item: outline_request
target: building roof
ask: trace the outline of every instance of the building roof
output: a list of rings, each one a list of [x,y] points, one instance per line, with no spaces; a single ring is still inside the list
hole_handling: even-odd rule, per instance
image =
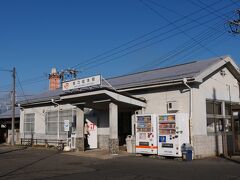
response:
[[[1,114],[0,115],[0,120],[5,119],[11,119],[12,117],[12,110],[9,110]],[[20,108],[19,107],[15,107],[15,118],[20,118]]]
[[[213,65],[222,60],[228,57],[229,56],[222,56],[224,57],[219,57],[206,60],[199,61],[195,61],[183,64],[163,68],[155,69],[147,71],[131,74],[110,78],[106,80],[111,84],[111,85],[117,89],[122,89],[148,85],[155,84],[163,82],[186,78],[190,79],[194,79],[196,77],[201,73]]]
[[[205,60],[191,62],[168,67],[155,69],[147,71],[130,74],[125,75],[111,78],[108,78],[107,81],[109,83],[117,90],[126,90],[131,88],[140,87],[164,83],[170,84],[176,81],[182,82],[183,78],[187,78],[187,80],[202,82],[204,77],[211,74],[219,68],[228,64],[232,71],[234,71],[235,77],[240,81],[240,76],[239,71],[237,66],[232,59],[228,56],[219,57]],[[51,102],[51,98],[56,100],[60,99],[60,96],[65,94],[66,92],[59,89],[58,90],[50,91],[45,92],[36,96],[34,96],[24,101],[20,102],[20,104],[30,104],[44,102]]]

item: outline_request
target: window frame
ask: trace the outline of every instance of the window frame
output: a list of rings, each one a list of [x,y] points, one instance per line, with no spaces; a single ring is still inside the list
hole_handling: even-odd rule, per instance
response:
[[[24,125],[23,130],[24,128],[24,134],[31,134],[35,133],[35,113],[26,113],[28,114],[24,114]],[[29,127],[27,128],[26,124],[27,125],[29,125]],[[32,116],[33,117],[28,117],[28,116]],[[25,130],[28,129],[29,129],[30,130]]]
[[[58,133],[58,117],[59,119],[59,135],[65,135],[68,133],[64,131],[64,120],[69,120],[71,124],[72,123],[74,122],[74,117],[76,116],[76,112],[75,109],[61,109],[63,110],[58,110],[48,111],[46,112],[45,121],[45,131],[46,135],[57,135]],[[56,115],[51,118],[55,118],[55,120],[51,120],[50,122],[51,124],[55,124],[55,127],[53,126],[55,129],[56,127],[56,131],[49,131],[49,114],[52,113]],[[65,115],[61,115],[65,113],[68,113]]]

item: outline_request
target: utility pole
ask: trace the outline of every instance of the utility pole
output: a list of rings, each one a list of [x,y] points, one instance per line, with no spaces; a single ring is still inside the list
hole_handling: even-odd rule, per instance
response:
[[[16,101],[15,97],[16,91],[16,68],[14,67],[12,71],[13,84],[12,95],[12,121],[11,125],[12,135],[11,145],[14,146],[15,144],[14,135],[15,137],[15,106],[16,102],[14,101]]]
[[[76,79],[77,75],[78,72],[80,72],[74,69],[64,69],[66,70],[62,70],[60,73],[61,81],[63,82],[70,79],[70,80],[75,79]]]
[[[240,34],[240,9],[238,9],[237,8],[236,13],[238,16],[238,18],[233,20],[230,20],[228,23],[230,27],[230,32],[233,34]]]

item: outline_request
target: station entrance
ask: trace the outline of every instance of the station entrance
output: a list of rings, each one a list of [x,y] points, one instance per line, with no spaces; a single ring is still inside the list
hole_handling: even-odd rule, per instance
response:
[[[136,110],[140,110],[146,106],[145,101],[125,94],[120,93],[116,91],[104,88],[83,92],[71,93],[62,95],[60,99],[61,103],[73,105],[77,107],[76,112],[76,149],[80,150],[84,149],[83,140],[84,142],[84,126],[83,128],[84,120],[84,109],[92,109],[94,113],[96,120],[95,124],[97,125],[97,140],[98,148],[109,148],[110,154],[117,154],[120,146],[125,145],[127,135],[132,135],[132,118]]]

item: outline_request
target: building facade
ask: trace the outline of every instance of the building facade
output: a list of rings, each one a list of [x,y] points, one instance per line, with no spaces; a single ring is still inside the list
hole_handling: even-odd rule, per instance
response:
[[[109,87],[95,87],[78,89],[73,91],[67,91],[57,90],[45,93],[26,101],[20,102],[22,107],[20,122],[20,132],[22,138],[47,139],[68,139],[69,133],[64,132],[64,120],[69,119],[73,125],[71,133],[75,133],[76,139],[76,148],[83,149],[83,122],[87,119],[95,125],[97,129],[97,136],[95,136],[97,143],[97,148],[109,148],[111,153],[117,153],[119,145],[124,144],[126,136],[135,134],[135,114],[148,114],[185,113],[189,113],[190,131],[190,141],[194,149],[194,154],[195,158],[199,158],[227,153],[231,153],[239,151],[238,147],[234,147],[233,142],[239,127],[233,127],[233,119],[232,106],[238,106],[240,101],[239,86],[240,75],[238,67],[231,57],[227,56],[201,61],[197,61],[185,64],[126,75],[107,79]],[[175,108],[168,108],[170,103]]]

